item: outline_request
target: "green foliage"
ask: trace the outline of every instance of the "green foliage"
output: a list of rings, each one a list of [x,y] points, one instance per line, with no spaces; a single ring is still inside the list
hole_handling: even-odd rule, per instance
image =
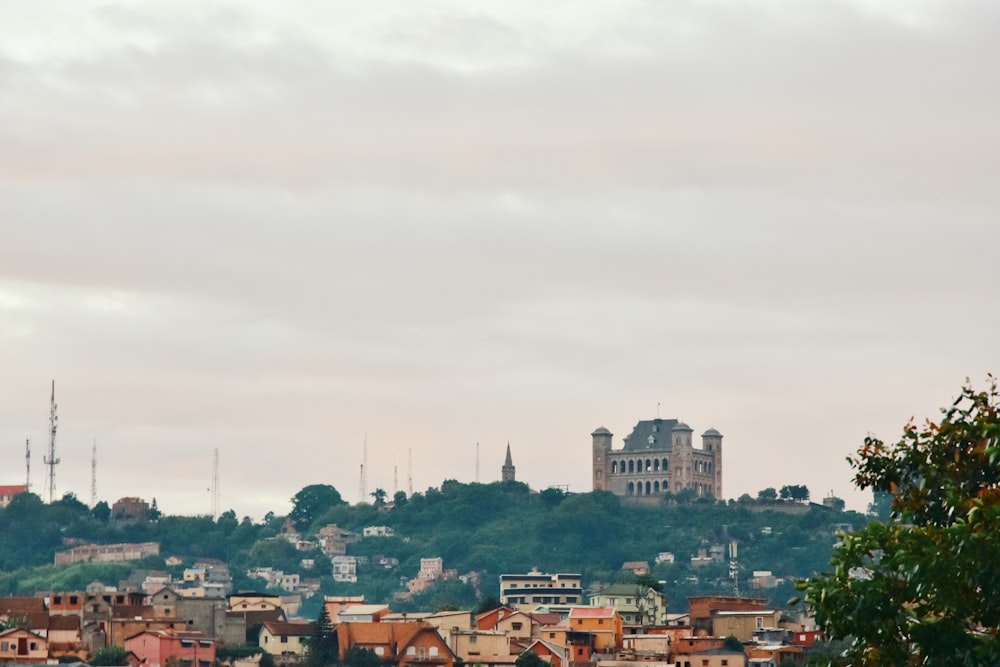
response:
[[[114,667],[121,666],[126,664],[127,651],[123,647],[113,646],[108,646],[99,649],[91,654],[87,662],[93,667],[106,666]]]
[[[374,652],[359,646],[352,646],[345,654],[344,664],[348,667],[381,667],[382,663],[380,658]]]
[[[802,502],[808,501],[810,496],[808,488],[804,485],[784,485],[780,491],[780,498],[784,500],[790,500]]]
[[[518,656],[515,662],[515,667],[552,667],[552,664],[542,658],[537,654],[531,651],[525,651]]]
[[[729,636],[725,637],[723,643],[723,648],[732,651],[737,651],[743,653],[745,650],[744,646],[740,639],[730,634]]]
[[[853,638],[850,656],[853,665],[983,665],[1000,663],[1000,638],[996,633],[1000,616],[1000,528],[1000,395],[992,377],[986,390],[977,392],[967,384],[951,407],[944,409],[941,423],[907,424],[900,441],[890,446],[870,436],[851,460],[857,487],[892,493],[892,513],[888,523],[872,523],[858,532],[843,537],[830,562],[832,569],[803,583],[806,602],[814,609],[817,622],[832,638]]]
[[[778,496],[776,490],[772,487],[768,487],[761,490],[758,493],[757,499],[760,501],[772,501],[776,500]]]
[[[317,619],[313,624],[312,633],[308,642],[307,664],[311,667],[323,667],[336,664],[339,658],[339,640],[336,630],[332,625],[326,607],[322,605]]]
[[[340,494],[333,486],[326,484],[314,484],[305,487],[298,492],[291,500],[293,507],[292,511],[288,515],[299,530],[304,530],[309,528],[315,520],[332,507],[345,504]]]

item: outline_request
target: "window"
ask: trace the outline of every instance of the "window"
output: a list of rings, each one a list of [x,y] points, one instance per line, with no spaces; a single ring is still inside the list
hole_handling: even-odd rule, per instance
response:
[[[426,658],[426,651],[425,647],[418,647],[418,659],[422,660]]]
[[[728,660],[726,659],[722,659],[721,662],[721,664],[723,667],[727,667],[728,665]]]
[[[74,605],[78,604],[78,596],[74,595],[70,596],[70,605]]]
[[[416,649],[414,646],[410,646],[408,647],[407,648],[406,653],[409,657],[410,656],[416,655]]]
[[[53,599],[53,604],[57,605],[62,604],[62,600],[61,596],[54,596]]]
[[[384,654],[384,647],[380,646],[376,646],[378,647],[375,647],[374,651],[377,656],[383,656]]]
[[[598,619],[598,623],[599,625],[603,625],[604,621],[604,619]]]
[[[287,635],[282,635],[280,638],[280,642],[283,643],[287,643],[288,641]]]
[[[30,651],[34,651],[38,650],[38,643],[36,642],[30,642]]]
[[[518,631],[522,630],[523,624],[519,622],[516,622],[512,623],[512,630]]]
[[[438,655],[438,647],[434,646],[433,646],[429,648],[429,655],[433,657]]]
[[[757,629],[762,628],[764,627],[763,618],[764,617],[755,617],[755,624]]]
[[[0,651],[8,651],[10,648],[10,643],[6,641],[2,641],[4,642],[0,642]]]

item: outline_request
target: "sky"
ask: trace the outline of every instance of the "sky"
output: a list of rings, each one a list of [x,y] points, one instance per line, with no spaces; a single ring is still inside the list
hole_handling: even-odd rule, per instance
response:
[[[26,481],[25,440],[31,438],[31,487],[46,499],[50,383],[58,404],[56,491],[91,502],[95,445],[97,500],[140,495],[168,514],[207,514],[212,510],[213,460],[218,450],[220,508],[255,518],[291,510],[290,497],[309,483],[333,484],[352,504],[376,489],[424,491],[446,480],[498,481],[508,442],[519,479],[535,489],[591,490],[591,431],[602,425],[613,432],[616,449],[638,420],[660,416],[723,432],[725,497],[788,484],[806,484],[816,501],[832,492],[862,511],[872,496],[853,488],[848,458],[869,434],[895,442],[908,419],[936,418],[968,379],[978,387],[1000,369],[997,249],[1000,245],[1000,4],[987,0],[801,0],[302,2],[24,2],[0,0],[0,446],[6,460],[0,485]]]

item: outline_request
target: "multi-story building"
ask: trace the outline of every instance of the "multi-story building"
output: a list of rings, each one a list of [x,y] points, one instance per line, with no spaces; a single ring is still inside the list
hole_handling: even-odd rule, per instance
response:
[[[626,624],[646,626],[666,624],[667,602],[666,597],[660,592],[651,587],[634,584],[614,584],[599,591],[590,596],[590,605],[597,607],[608,607],[616,609]]]
[[[691,489],[699,496],[722,497],[722,434],[713,428],[703,432],[701,448],[695,448],[692,443],[692,428],[676,419],[657,419],[638,422],[630,435],[625,438],[621,449],[612,449],[613,434],[604,427],[597,428],[592,434],[593,489],[609,491],[621,497],[659,499],[665,494]]]
[[[526,574],[508,574],[500,575],[500,600],[502,605],[519,609],[532,610],[539,606],[566,605],[578,605],[583,603],[582,578],[580,574],[547,574],[533,570]]]

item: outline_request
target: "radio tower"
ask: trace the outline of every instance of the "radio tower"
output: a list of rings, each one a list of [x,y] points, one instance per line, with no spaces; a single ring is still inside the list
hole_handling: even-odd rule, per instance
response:
[[[91,508],[95,507],[97,503],[97,456],[96,437],[93,442],[92,451],[91,474],[91,502],[90,504]]]
[[[412,496],[413,494],[412,464],[412,448],[408,450],[408,496]]]
[[[360,467],[359,490],[359,502],[365,502],[366,496],[366,473],[368,449],[367,444],[367,433],[364,438],[363,449],[363,459]]]
[[[25,450],[26,472],[26,481],[25,490],[26,492],[30,491],[30,436],[26,440]]]
[[[55,481],[55,466],[60,463],[60,459],[56,457],[56,452],[55,445],[58,420],[57,413],[57,407],[54,396],[54,380],[52,380],[52,384],[50,404],[50,433],[49,454],[43,460],[49,469],[49,482],[48,487],[49,503],[54,502],[56,484]]]
[[[212,484],[210,489],[211,497],[211,507],[210,512],[212,520],[217,520],[220,513],[220,503],[221,499],[220,495],[219,472],[219,451],[217,447],[214,451],[213,472]]]

